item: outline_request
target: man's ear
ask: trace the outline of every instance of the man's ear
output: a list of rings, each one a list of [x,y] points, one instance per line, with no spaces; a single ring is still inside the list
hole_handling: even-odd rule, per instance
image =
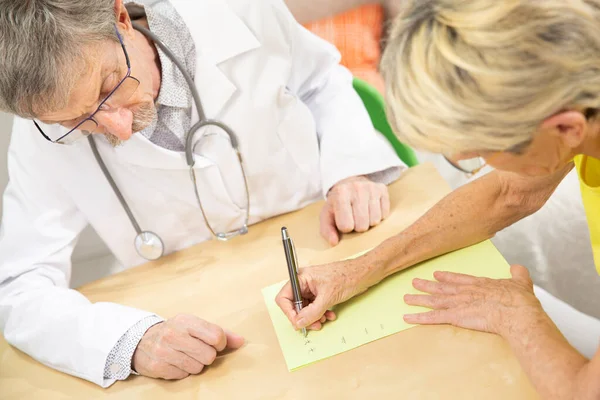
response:
[[[572,111],[565,111],[550,117],[543,121],[540,127],[540,131],[546,131],[553,135],[557,136],[566,146],[572,149],[579,147],[585,138],[587,127],[587,119],[582,112],[570,110]]]
[[[128,11],[123,2],[123,0],[115,0],[115,6],[114,10],[115,12],[116,22],[120,32],[124,34],[132,32],[133,30],[130,17]]]

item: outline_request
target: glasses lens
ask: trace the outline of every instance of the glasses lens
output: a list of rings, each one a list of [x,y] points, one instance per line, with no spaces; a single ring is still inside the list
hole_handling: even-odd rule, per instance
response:
[[[69,145],[82,138],[85,137],[97,130],[97,124],[92,120],[87,119],[76,122],[71,122],[63,124],[45,125],[38,122],[38,124],[48,138],[53,142],[63,144]]]
[[[131,97],[137,89],[140,83],[136,78],[129,76],[122,83],[109,97],[106,101],[105,104],[112,108],[118,108],[126,104]]]
[[[457,169],[463,172],[471,174],[475,173],[482,169],[485,165],[485,160],[479,157],[470,159],[458,160],[453,160],[450,158],[446,157],[446,160]]]

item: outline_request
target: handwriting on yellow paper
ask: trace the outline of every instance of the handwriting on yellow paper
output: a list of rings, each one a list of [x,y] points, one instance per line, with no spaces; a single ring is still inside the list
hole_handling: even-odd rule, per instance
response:
[[[388,278],[365,293],[335,308],[338,319],[325,325],[322,331],[311,331],[306,339],[294,329],[275,302],[275,297],[284,283],[278,283],[263,289],[263,295],[289,370],[292,371],[312,363],[341,353],[404,330],[414,326],[404,322],[402,315],[426,310],[420,307],[406,305],[403,300],[403,296],[408,293],[419,293],[411,286],[414,278],[432,279],[435,271],[448,271],[492,278],[510,278],[509,266],[491,242],[487,241],[428,261],[407,270],[398,273]]]

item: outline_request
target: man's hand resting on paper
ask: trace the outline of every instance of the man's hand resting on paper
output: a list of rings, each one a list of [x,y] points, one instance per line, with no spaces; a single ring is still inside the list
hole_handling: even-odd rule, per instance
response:
[[[321,235],[333,246],[338,245],[340,238],[340,233],[359,232],[364,232],[377,225],[390,214],[390,200],[387,186],[383,184],[374,182],[363,176],[357,176],[348,178],[339,182],[331,188],[327,196],[327,202],[320,215],[320,227]]]
[[[217,354],[225,349],[237,349],[245,343],[243,338],[192,315],[179,315],[175,317],[151,327],[142,338],[135,351],[132,362],[132,367],[137,373],[148,377],[175,380],[198,374],[207,366],[211,365],[215,361]]]

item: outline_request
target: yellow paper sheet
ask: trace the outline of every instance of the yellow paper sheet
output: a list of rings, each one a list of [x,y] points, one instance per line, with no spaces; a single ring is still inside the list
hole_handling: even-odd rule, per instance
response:
[[[310,331],[306,339],[295,330],[275,302],[275,297],[285,282],[278,283],[263,289],[263,295],[289,370],[292,371],[312,363],[358,347],[373,341],[413,327],[402,320],[404,314],[426,311],[424,308],[406,305],[403,300],[403,296],[408,293],[420,293],[411,286],[413,278],[433,279],[434,271],[450,271],[492,278],[510,278],[509,265],[491,242],[487,241],[428,261],[407,270],[398,273],[388,278],[365,293],[335,308],[338,317],[336,321],[327,323],[321,331]]]

